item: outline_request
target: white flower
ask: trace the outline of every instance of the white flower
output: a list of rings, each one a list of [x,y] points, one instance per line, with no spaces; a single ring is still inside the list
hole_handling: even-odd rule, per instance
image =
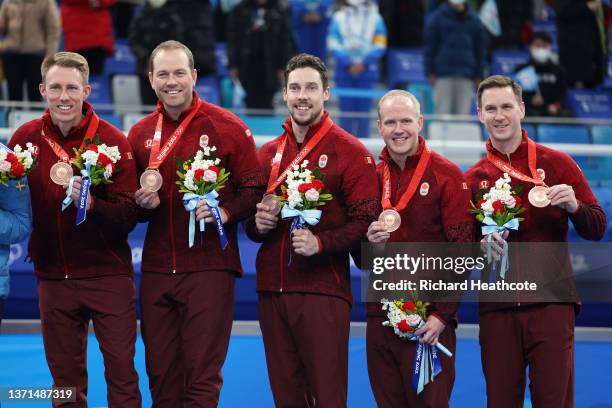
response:
[[[204,181],[209,182],[215,182],[217,179],[217,173],[212,170],[206,169],[203,176]]]
[[[109,180],[113,173],[112,166],[111,164],[108,164],[105,168],[103,175],[106,180]]]
[[[194,169],[189,169],[185,174],[184,186],[189,190],[194,191],[198,190],[197,189],[194,182]]]
[[[110,159],[113,164],[117,163],[121,158],[121,155],[117,146],[110,147],[104,144],[102,144],[98,146],[98,153],[101,153],[106,155]]]
[[[18,143],[17,145],[15,145],[13,149],[14,153],[21,153],[23,149],[22,148]]]
[[[490,216],[493,214],[493,207],[492,205],[493,201],[491,200],[486,200],[482,205],[481,207],[485,216],[489,217]]]
[[[5,160],[7,156],[8,152],[5,150],[4,149],[0,149],[0,160]]]
[[[4,160],[0,160],[0,172],[7,172],[11,170],[11,163],[9,162]]]
[[[90,150],[88,150],[84,152],[81,156],[85,164],[86,165],[95,166],[97,163],[98,157],[98,153],[94,151]]]
[[[319,193],[316,189],[312,188],[310,188],[310,189],[306,191],[305,196],[306,199],[311,202],[317,202],[319,198]]]

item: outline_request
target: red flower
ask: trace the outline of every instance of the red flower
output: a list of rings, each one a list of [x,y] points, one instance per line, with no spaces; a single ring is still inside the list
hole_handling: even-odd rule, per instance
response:
[[[398,324],[398,330],[399,328],[400,332],[405,333],[413,331],[412,327],[408,324],[406,320],[401,320]]]
[[[476,208],[482,209],[482,205],[487,201],[483,199],[482,199],[478,201],[476,205],[478,207]]]
[[[106,155],[102,153],[100,153],[98,157],[98,162],[102,167],[106,168],[107,165],[112,164],[112,162],[110,158]]]
[[[406,312],[408,311],[412,311],[414,310],[416,306],[414,302],[408,301],[407,301],[402,304],[402,311]]]
[[[91,151],[98,152],[98,147],[96,145],[92,144],[88,145],[85,149],[85,151]]]
[[[313,184],[311,183],[304,183],[300,185],[299,184],[298,190],[300,193],[304,193],[313,187]]]
[[[194,173],[194,177],[198,182],[200,181],[204,174],[204,170],[202,169],[196,169]]]
[[[11,176],[16,177],[23,177],[25,174],[25,168],[21,163],[17,162],[18,163],[12,163],[11,174]]]
[[[494,201],[492,205],[493,207],[494,213],[497,213],[502,214],[504,211],[505,207],[503,203],[499,200],[495,201]]]
[[[522,201],[520,197],[516,195],[513,196],[515,200],[516,205],[515,203],[515,208],[519,207],[522,203]]]
[[[312,187],[316,189],[317,191],[321,192],[325,187],[324,183],[320,180],[316,180],[316,179],[312,181]]]
[[[19,163],[17,157],[12,153],[8,153],[6,158],[6,162],[7,161],[14,165],[15,164]]]
[[[208,169],[209,170],[213,171],[218,175],[220,171],[218,167],[213,165],[211,166],[209,166]]]

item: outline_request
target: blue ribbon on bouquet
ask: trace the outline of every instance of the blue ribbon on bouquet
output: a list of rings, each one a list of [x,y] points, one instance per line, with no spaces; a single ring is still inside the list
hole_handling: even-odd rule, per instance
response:
[[[291,239],[294,230],[306,228],[306,224],[313,226],[317,225],[320,220],[322,214],[321,210],[312,209],[308,210],[291,209],[286,203],[281,210],[281,215],[282,219],[288,219],[293,218],[289,231],[289,258],[288,265],[291,265],[292,250]]]
[[[505,230],[518,230],[519,222],[517,218],[513,218],[513,219],[500,226],[490,217],[485,217],[483,221],[483,225],[481,229],[482,234],[487,236],[487,243],[492,244],[492,234],[497,231],[501,236]],[[502,244],[503,250],[499,274],[502,279],[505,279],[505,275],[509,268],[508,255],[508,243],[504,240]],[[497,262],[493,262],[494,260],[491,253],[491,245],[487,246],[487,258],[492,264],[489,281],[495,282],[497,278]]]
[[[434,381],[434,377],[442,372],[442,367],[439,352],[440,351],[449,357],[452,357],[452,353],[444,346],[439,342],[433,347],[426,343],[422,343],[418,342],[419,336],[413,336],[410,340],[417,342],[413,366],[412,385],[414,390],[419,394],[423,391],[424,387],[429,383]],[[419,328],[423,326],[425,322],[421,321]]]
[[[86,219],[87,209],[89,205],[89,193],[91,185],[90,169],[90,165],[86,165],[84,169],[81,170],[81,187],[77,204],[76,226],[77,226],[83,223]],[[73,189],[73,185],[75,180],[75,175],[70,180],[66,194],[66,196],[62,202],[61,212],[65,210],[72,204],[73,200],[71,197]]]
[[[222,250],[227,247],[228,243],[220,213],[218,208],[219,203],[217,191],[214,190],[202,195],[191,193],[185,193],[183,196],[183,204],[185,209],[190,212],[189,227],[189,248],[193,247],[195,235],[195,222],[197,204],[201,201],[206,201],[218,231]],[[199,222],[199,229],[202,234],[205,230],[205,222],[203,218]]]

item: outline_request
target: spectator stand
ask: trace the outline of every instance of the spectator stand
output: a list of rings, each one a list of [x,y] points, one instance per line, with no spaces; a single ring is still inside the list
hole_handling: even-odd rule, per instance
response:
[[[492,52],[492,62],[490,68],[492,75],[500,75],[513,76],[516,67],[529,61],[530,55],[528,51],[515,51],[497,50]]]

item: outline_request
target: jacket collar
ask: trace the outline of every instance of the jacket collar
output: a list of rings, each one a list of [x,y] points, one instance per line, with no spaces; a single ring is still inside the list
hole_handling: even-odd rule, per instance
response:
[[[306,135],[302,143],[303,144],[308,142],[312,137],[322,126],[325,121],[329,116],[328,112],[325,111],[319,121],[310,125]],[[293,132],[291,116],[288,116],[282,126],[285,131],[287,132],[291,139],[297,144],[294,133]]]
[[[507,155],[499,151],[493,146],[490,137],[486,144],[486,151],[492,153],[496,156],[505,160],[509,157],[514,160],[515,159],[522,159],[527,157],[528,150],[527,143],[528,135],[525,129],[521,129],[522,134],[521,137],[522,139],[520,144],[515,151]]]
[[[60,129],[53,122],[49,110],[46,110],[42,117],[43,126],[47,129],[52,131],[47,136],[59,141],[62,140],[66,141],[74,139],[82,139],[85,134],[90,121],[94,112],[92,105],[85,101],[83,103],[83,114],[84,116],[77,126],[71,128],[67,136],[62,138]]]
[[[198,93],[194,90],[192,93],[192,102],[189,108],[181,112],[177,121],[179,123],[187,116],[196,108],[197,101],[200,100]],[[170,117],[165,108],[162,102],[158,100],[157,105],[157,111],[165,117],[168,121],[174,121],[174,119]],[[195,116],[199,115],[197,112]]]
[[[416,153],[412,155],[407,157],[404,169],[404,171],[411,169],[417,166],[419,160],[421,156],[425,146],[425,141],[423,137],[419,135],[418,140],[418,147]],[[384,161],[390,168],[394,168],[397,172],[401,172],[401,168],[392,158],[386,145],[379,156],[380,160]]]

